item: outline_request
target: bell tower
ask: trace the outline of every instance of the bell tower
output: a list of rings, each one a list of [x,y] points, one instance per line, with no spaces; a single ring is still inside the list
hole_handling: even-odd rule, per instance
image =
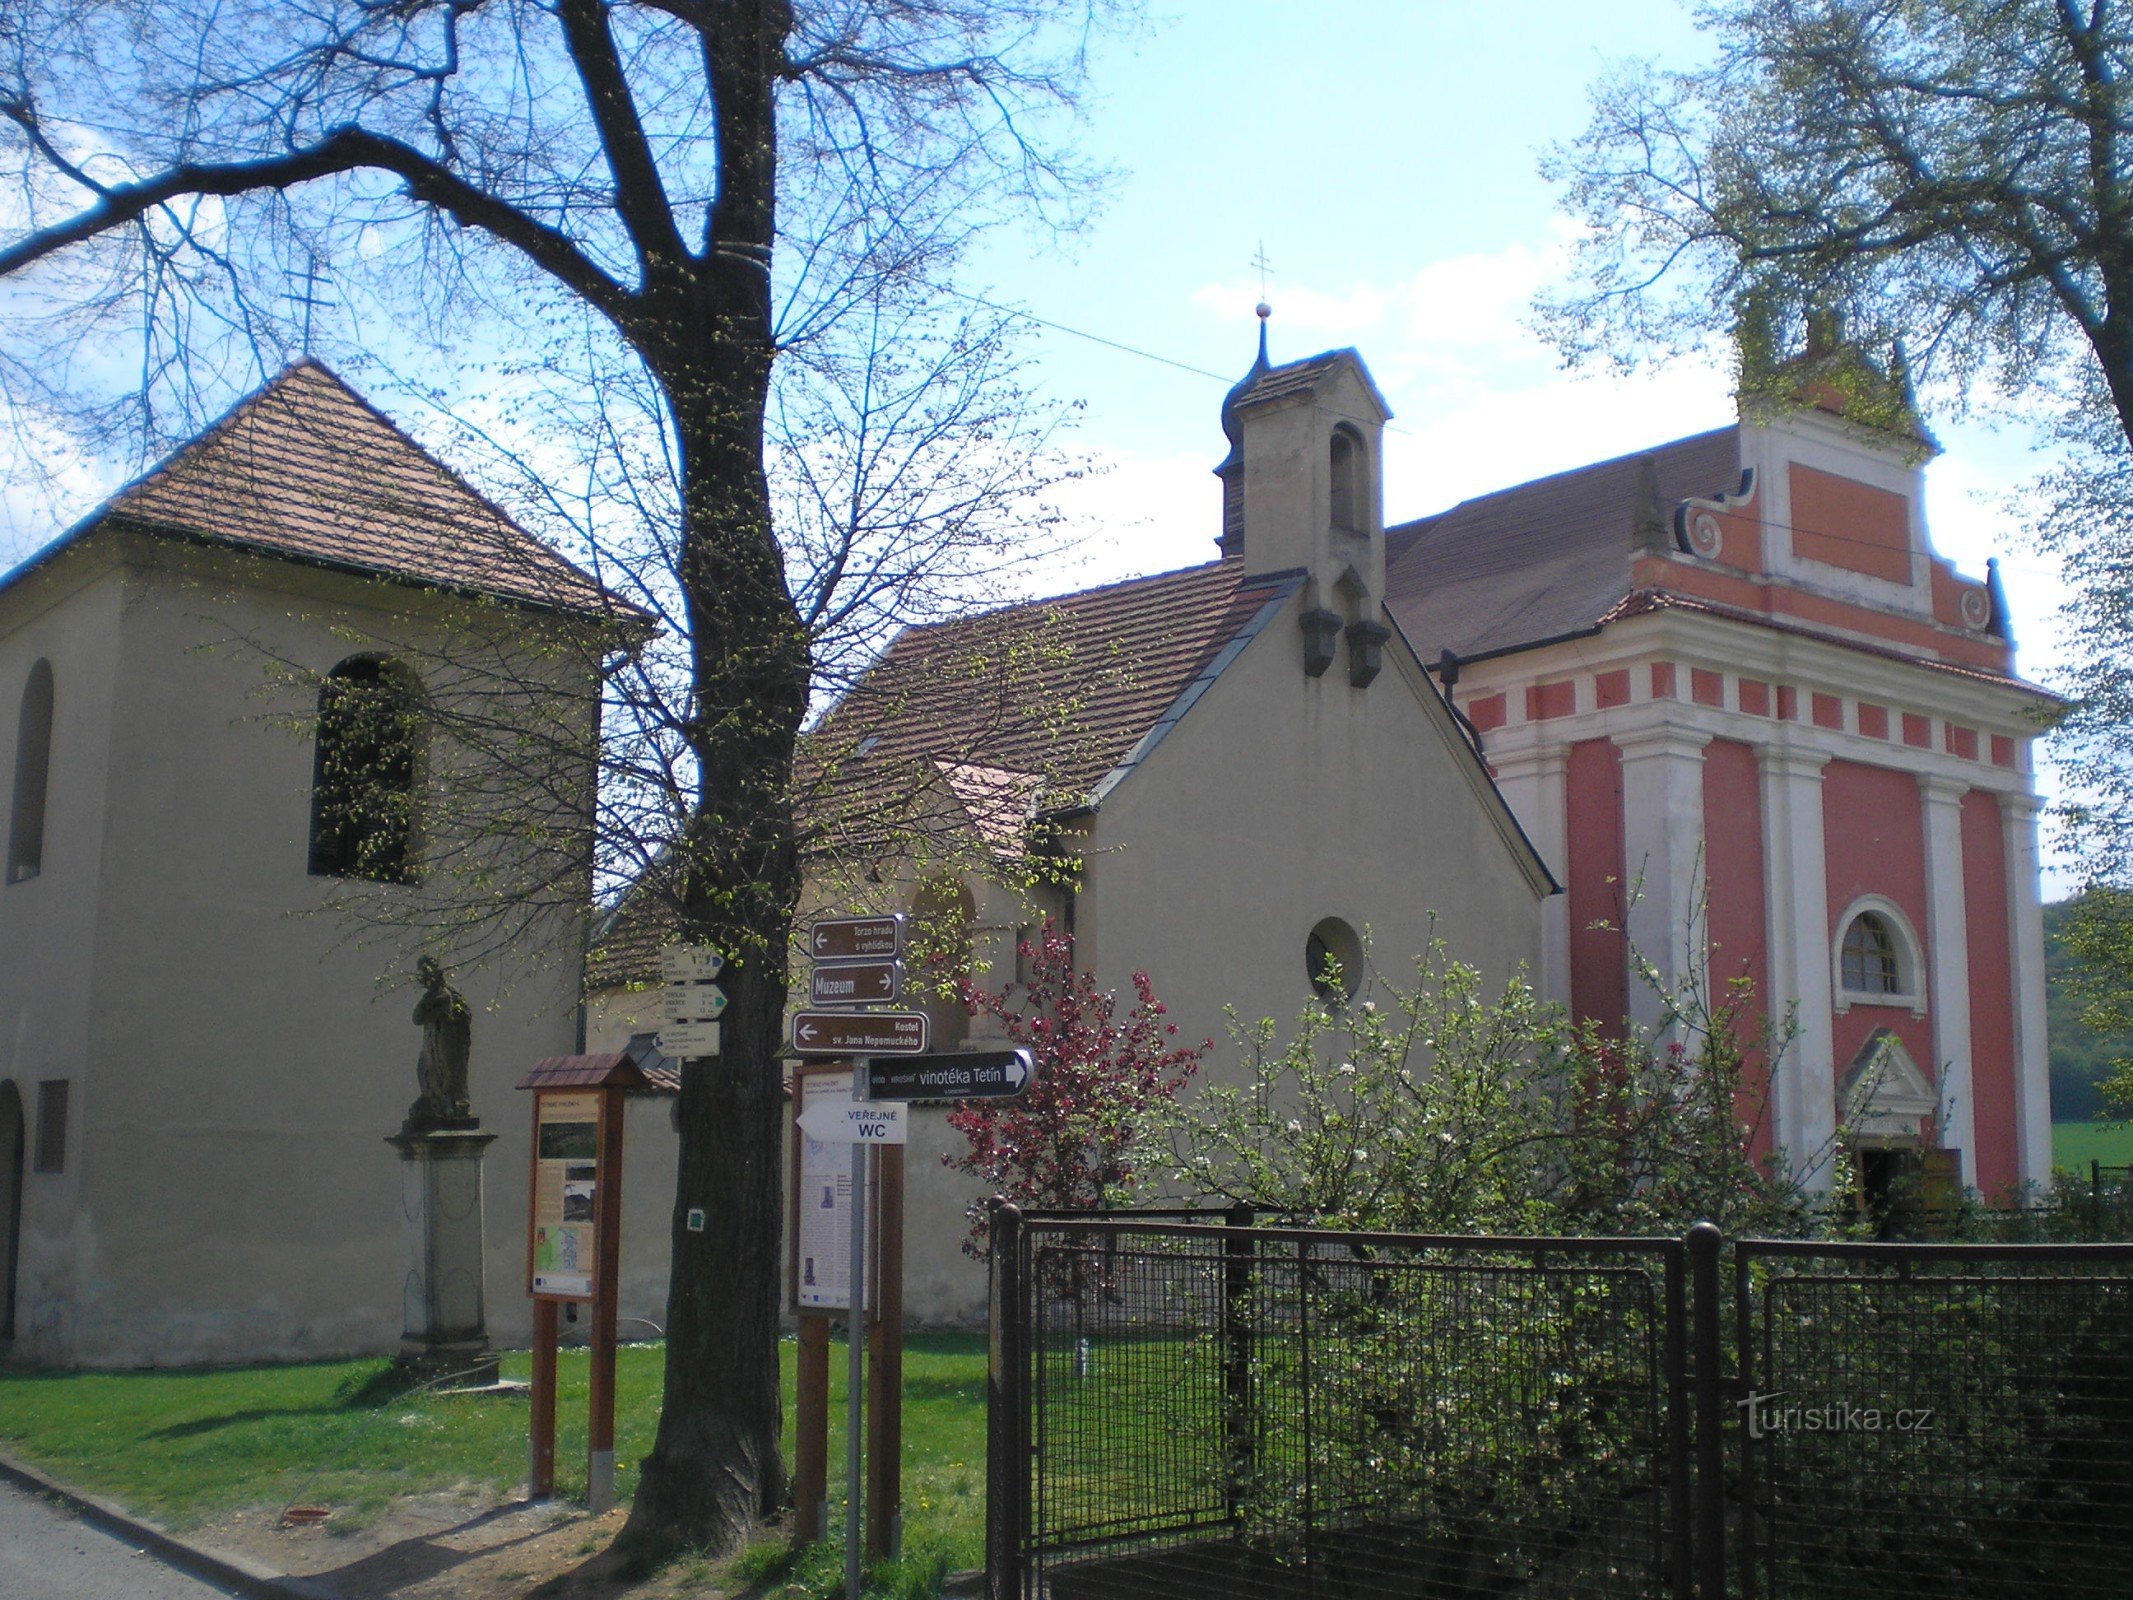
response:
[[[1215,471],[1223,484],[1222,553],[1241,560],[1246,578],[1291,573],[1303,575],[1304,667],[1309,676],[1324,675],[1347,641],[1350,683],[1361,688],[1377,675],[1389,630],[1383,612],[1385,561],[1382,498],[1382,433],[1390,412],[1357,352],[1345,348],[1274,367],[1267,357],[1267,306],[1261,302],[1258,359],[1225,399],[1221,419],[1231,450]]]

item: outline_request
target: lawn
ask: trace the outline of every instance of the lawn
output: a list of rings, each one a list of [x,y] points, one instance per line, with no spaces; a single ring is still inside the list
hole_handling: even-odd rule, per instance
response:
[[[2054,1163],[2085,1177],[2092,1159],[2108,1165],[2133,1165],[2133,1124],[2116,1125],[2093,1122],[2058,1122],[2053,1125]]]
[[[336,1525],[353,1528],[398,1495],[464,1486],[506,1495],[524,1485],[529,1404],[519,1397],[397,1394],[384,1359],[291,1366],[170,1372],[74,1373],[0,1372],[0,1446],[66,1482],[180,1528],[236,1509],[306,1503],[334,1506]],[[904,1504],[907,1548],[928,1550],[956,1569],[981,1564],[983,1540],[985,1341],[977,1334],[911,1335],[905,1353]],[[663,1383],[663,1348],[638,1344],[619,1352],[617,1421],[618,1495],[634,1493],[637,1462],[651,1447]],[[559,1495],[584,1494],[587,1355],[575,1349],[560,1358],[557,1455]],[[831,1357],[832,1518],[841,1513],[845,1359],[840,1341]],[[795,1346],[789,1338],[781,1345],[789,1460]],[[523,1351],[504,1357],[505,1376],[525,1379],[529,1360]]]

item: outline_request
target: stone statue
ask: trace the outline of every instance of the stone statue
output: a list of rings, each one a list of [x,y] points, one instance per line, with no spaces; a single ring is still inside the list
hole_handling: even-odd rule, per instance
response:
[[[421,1094],[408,1110],[408,1123],[417,1124],[468,1119],[471,1114],[468,1085],[468,1067],[471,1039],[471,1010],[462,995],[448,985],[444,968],[433,958],[425,956],[418,961],[417,974],[424,990],[411,1019],[425,1031],[417,1069]]]

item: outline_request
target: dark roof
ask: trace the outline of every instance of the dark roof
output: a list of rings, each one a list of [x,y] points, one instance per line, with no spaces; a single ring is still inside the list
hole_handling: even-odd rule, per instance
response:
[[[1387,603],[1425,661],[1447,648],[1462,657],[1502,653],[1593,630],[1629,595],[1639,536],[1653,521],[1653,484],[1663,513],[1683,499],[1729,493],[1738,488],[1740,469],[1737,427],[1729,426],[1464,501],[1449,510],[1387,529]]]
[[[117,493],[66,535],[19,567],[14,578],[100,526],[113,525],[251,550],[273,556],[570,611],[629,611],[591,579],[509,518],[416,443],[327,368],[309,359],[287,369],[150,472]]]

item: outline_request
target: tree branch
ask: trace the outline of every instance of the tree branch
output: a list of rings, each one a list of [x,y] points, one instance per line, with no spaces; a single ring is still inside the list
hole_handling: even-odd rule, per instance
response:
[[[635,310],[635,296],[597,265],[565,234],[473,185],[408,144],[345,124],[314,143],[279,156],[222,163],[182,163],[140,182],[101,188],[96,203],[67,221],[29,234],[0,252],[0,278],[138,218],[175,199],[189,195],[231,196],[290,187],[359,170],[385,171],[401,179],[414,198],[519,250],[528,260],[620,324]]]

